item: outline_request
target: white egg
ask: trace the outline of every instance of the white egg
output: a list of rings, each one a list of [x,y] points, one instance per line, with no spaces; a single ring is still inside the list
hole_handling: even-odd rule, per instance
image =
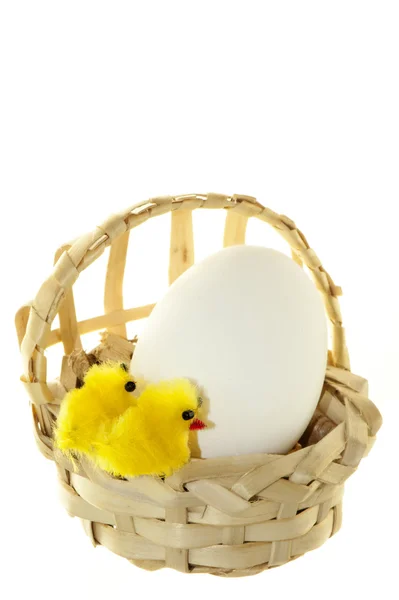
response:
[[[132,372],[152,382],[177,377],[187,377],[195,382],[209,403],[208,418],[214,425],[198,432],[198,440],[203,458],[260,452],[285,453],[292,448],[310,421],[319,399],[324,379],[327,359],[327,323],[321,296],[306,273],[288,257],[272,249],[243,245],[224,249],[192,267],[175,282],[154,309],[137,344],[131,367]]]

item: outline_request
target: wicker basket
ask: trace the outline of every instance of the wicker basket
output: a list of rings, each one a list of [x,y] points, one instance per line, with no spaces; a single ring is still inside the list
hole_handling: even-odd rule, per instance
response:
[[[227,576],[249,575],[285,563],[319,546],[340,528],[343,485],[372,446],[381,423],[381,415],[367,396],[367,381],[351,373],[338,300],[341,291],[322,267],[320,260],[291,220],[264,207],[252,197],[205,194],[154,198],[110,218],[103,225],[58,251],[53,273],[43,284],[31,305],[22,307],[17,314],[16,323],[23,361],[23,382],[30,397],[37,445],[44,456],[55,461],[58,472],[61,499],[69,514],[81,518],[85,529],[94,544],[100,544],[140,566],[151,570],[166,566],[185,572],[204,572]],[[293,260],[307,266],[322,297],[331,326],[332,341],[324,388],[318,408],[329,425],[317,443],[308,442],[287,455],[259,454],[191,461],[181,470],[165,480],[148,477],[120,480],[93,468],[84,459],[74,466],[52,446],[52,430],[60,402],[66,391],[77,385],[77,375],[70,357],[78,355],[81,348],[80,334],[106,329],[109,333],[108,344],[104,351],[107,356],[130,358],[133,346],[126,339],[126,323],[149,316],[153,305],[124,309],[122,287],[130,229],[155,216],[171,212],[170,283],[194,263],[192,210],[199,208],[226,209],[224,246],[244,243],[248,217],[255,217],[271,225],[291,246]],[[105,287],[105,315],[77,322],[72,287],[81,272],[100,256],[111,245]],[[63,342],[65,352],[59,380],[47,383],[46,348]],[[50,328],[57,313],[60,323],[58,330]]]

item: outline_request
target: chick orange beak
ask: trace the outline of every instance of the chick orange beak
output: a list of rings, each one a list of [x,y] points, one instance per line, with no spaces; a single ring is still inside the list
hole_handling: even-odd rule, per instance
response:
[[[206,428],[206,424],[201,420],[197,418],[195,418],[190,425],[189,429],[192,430],[201,430],[205,428]]]

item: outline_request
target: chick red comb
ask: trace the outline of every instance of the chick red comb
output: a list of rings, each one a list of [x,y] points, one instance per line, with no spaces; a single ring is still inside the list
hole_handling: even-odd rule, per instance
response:
[[[190,425],[189,429],[192,430],[201,430],[205,428],[206,428],[206,424],[201,420],[197,418],[195,418]]]

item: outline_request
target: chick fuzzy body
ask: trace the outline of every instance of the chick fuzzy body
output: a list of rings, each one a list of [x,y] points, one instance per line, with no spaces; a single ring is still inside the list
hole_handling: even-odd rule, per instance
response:
[[[125,386],[128,381],[132,381],[132,375],[127,372],[123,365],[116,363],[103,363],[105,364],[92,366],[84,378],[83,387],[71,390],[63,400],[58,417],[54,437],[56,446],[67,455],[74,453],[91,455],[93,450],[93,442],[97,435],[99,427],[106,422],[116,419],[131,407],[137,405],[137,398],[130,392],[126,391]]]
[[[92,458],[99,467],[115,475],[130,477],[141,475],[149,475],[168,476],[181,467],[189,460],[190,454],[188,444],[189,430],[198,408],[197,389],[186,379],[176,379],[148,385],[140,396],[137,405],[129,408],[118,418],[102,423],[93,445]],[[187,418],[187,414],[192,414],[192,418]]]

